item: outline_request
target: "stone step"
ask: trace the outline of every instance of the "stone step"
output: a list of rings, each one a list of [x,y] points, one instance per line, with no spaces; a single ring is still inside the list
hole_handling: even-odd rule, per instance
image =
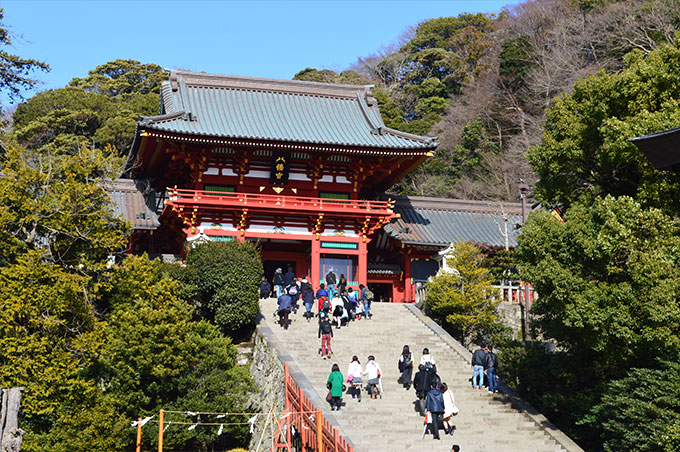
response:
[[[331,412],[327,404],[320,407],[327,416],[333,416],[343,436],[354,444],[356,452],[450,451],[452,443],[459,444],[463,451],[528,452],[565,452],[562,448],[528,417],[511,406],[504,395],[471,389],[472,370],[469,363],[444,342],[403,305],[375,303],[373,307],[374,319],[356,321],[333,331],[332,345],[333,355],[330,360],[323,360],[318,353],[320,345],[316,320],[308,322],[302,316],[302,311],[291,315],[292,321],[288,330],[281,329],[271,316],[264,319],[285,349],[322,399],[327,392],[325,385],[333,363],[337,363],[344,376],[353,355],[358,356],[363,366],[368,355],[374,355],[382,370],[383,398],[371,399],[363,391],[361,403],[345,393],[342,410]],[[413,389],[406,391],[398,381],[397,361],[404,344],[409,345],[417,366],[422,348],[427,347],[436,360],[438,373],[453,391],[461,413],[454,418],[455,430],[451,437],[440,431],[441,441],[434,440],[429,432],[423,440],[423,418],[415,409],[416,396]],[[274,312],[275,300],[261,301],[262,313]]]

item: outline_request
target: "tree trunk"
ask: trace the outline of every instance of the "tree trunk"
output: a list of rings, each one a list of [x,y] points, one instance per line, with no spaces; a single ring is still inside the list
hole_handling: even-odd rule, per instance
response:
[[[18,421],[22,391],[26,388],[20,387],[18,388],[0,389],[0,452],[19,452],[21,447],[25,431],[19,428]]]

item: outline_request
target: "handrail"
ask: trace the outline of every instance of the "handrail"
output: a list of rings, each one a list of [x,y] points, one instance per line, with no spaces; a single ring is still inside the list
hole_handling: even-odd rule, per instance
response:
[[[354,447],[341,436],[338,429],[325,419],[320,409],[310,402],[303,391],[289,374],[289,365],[284,363],[284,386],[286,413],[283,419],[289,426],[293,426],[300,435],[301,450],[304,452],[310,450],[317,452],[354,452]],[[291,428],[286,428],[286,444],[280,444],[275,441],[271,449],[276,452],[287,449],[291,443]]]
[[[379,215],[392,214],[395,201],[391,200],[385,201],[332,199],[322,198],[266,194],[210,191],[168,188],[169,197],[167,203],[174,204],[217,205],[221,204],[236,205],[246,207],[270,207],[320,210],[336,209],[346,211],[350,209],[359,210],[365,213],[371,212]]]

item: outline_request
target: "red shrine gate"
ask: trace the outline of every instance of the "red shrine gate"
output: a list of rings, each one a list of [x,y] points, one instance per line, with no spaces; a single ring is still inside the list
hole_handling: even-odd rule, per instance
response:
[[[398,216],[391,201],[379,201],[380,194],[393,185],[428,157],[437,146],[435,139],[405,133],[385,127],[369,86],[262,79],[173,71],[161,88],[161,115],[143,118],[139,123],[127,164],[126,175],[142,186],[147,205],[152,204],[159,215],[159,226],[154,230],[137,228],[131,237],[130,252],[139,253],[185,255],[187,245],[202,240],[250,240],[259,242],[266,270],[272,272],[274,266],[294,265],[296,276],[308,275],[315,289],[332,266],[337,275],[344,274],[350,286],[367,283],[372,256],[369,245],[374,234]],[[410,260],[400,251],[389,258],[406,269],[407,281]],[[392,299],[412,301],[401,286]]]
[[[169,188],[169,196],[161,218],[175,216],[181,219],[184,233],[190,238],[203,234],[206,238],[234,238],[238,240],[252,239],[300,242],[304,244],[302,250],[292,251],[279,251],[267,247],[262,250],[263,260],[298,261],[297,274],[309,275],[313,286],[317,287],[331,267],[346,275],[350,283],[367,285],[367,243],[373,233],[398,216],[393,210],[393,201],[331,200],[319,198],[191,190]],[[288,233],[283,230],[266,231],[274,218],[289,226],[307,228],[308,233]],[[327,232],[353,223],[355,236]],[[228,229],[216,226],[230,221],[235,217],[239,218],[236,228]],[[263,230],[259,233],[254,226],[262,226]],[[345,264],[343,269],[343,260],[350,262]],[[300,261],[300,256],[305,256],[304,260]],[[297,259],[292,258],[297,253]]]

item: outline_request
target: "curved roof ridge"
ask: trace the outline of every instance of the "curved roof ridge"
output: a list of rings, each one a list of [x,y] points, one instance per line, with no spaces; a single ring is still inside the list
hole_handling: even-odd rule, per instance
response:
[[[360,85],[334,84],[319,82],[277,79],[203,73],[180,70],[173,70],[170,74],[170,79],[174,91],[177,89],[178,78],[183,78],[186,84],[192,86],[215,87],[237,89],[260,90],[278,92],[317,95],[324,95],[336,97],[354,98],[358,92],[368,96],[373,85]]]
[[[465,199],[407,196],[398,195],[392,197],[396,202],[396,206],[411,207],[415,209],[432,210],[450,210],[470,212],[489,213],[497,213],[501,210],[510,215],[521,215],[521,203],[493,200],[486,201]],[[383,195],[383,197],[388,197],[388,195]]]

